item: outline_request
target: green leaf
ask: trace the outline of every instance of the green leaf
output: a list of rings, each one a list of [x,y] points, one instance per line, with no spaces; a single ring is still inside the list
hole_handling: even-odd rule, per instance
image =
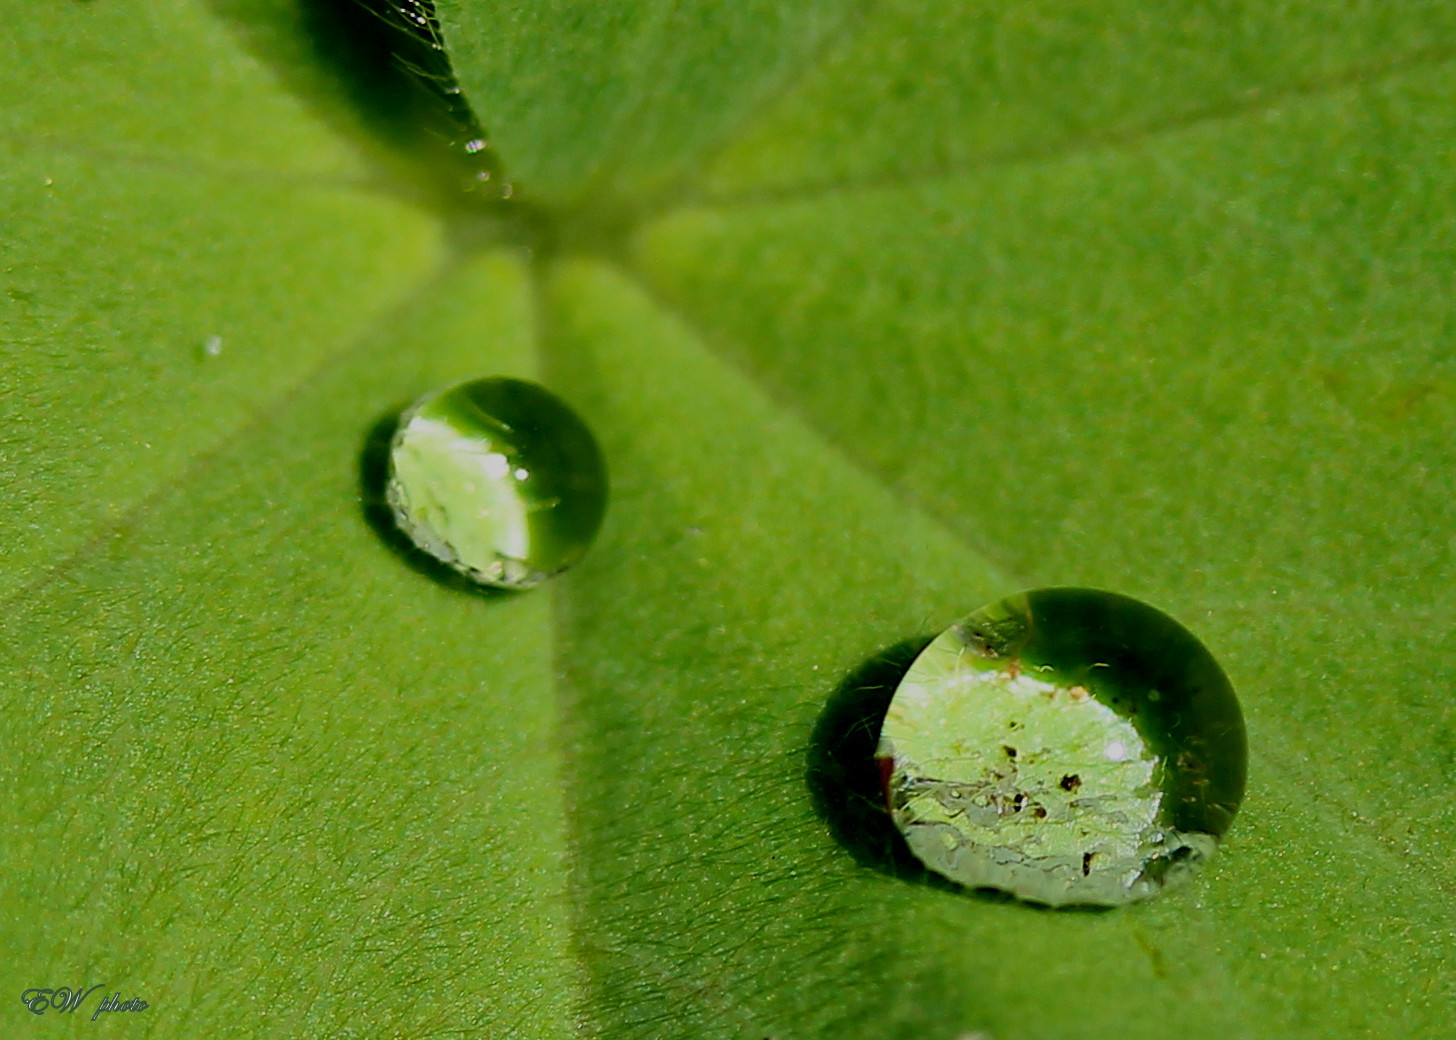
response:
[[[0,693],[6,753],[0,761],[0,950],[15,988],[98,985],[150,1003],[124,1027],[155,1036],[868,1038],[1441,1037],[1456,996],[1453,650],[1456,386],[1456,9],[1438,3],[1048,3],[654,2],[441,3],[441,23],[462,85],[538,230],[525,250],[425,185],[423,135],[383,137],[390,80],[335,35],[318,0],[76,0],[16,9],[0,85],[0,447]],[[1000,595],[1048,583],[1104,586],[1165,608],[1205,639],[1240,690],[1250,729],[1250,794],[1222,852],[1189,887],[1110,913],[1047,912],[927,885],[855,843],[816,775],[840,705],[890,656]],[[583,564],[535,594],[490,600],[430,580],[371,528],[368,438],[380,420],[429,388],[494,372],[538,379],[578,407],[601,438],[614,483],[605,529]]]

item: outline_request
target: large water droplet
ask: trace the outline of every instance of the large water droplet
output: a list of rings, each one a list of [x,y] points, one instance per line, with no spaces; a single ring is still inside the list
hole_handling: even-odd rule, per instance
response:
[[[892,817],[916,856],[931,869],[968,887],[990,887],[1045,905],[1118,905],[1146,898],[1191,874],[1213,854],[1242,800],[1246,759],[1244,726],[1236,697],[1220,666],[1194,636],[1166,614],[1126,596],[1089,589],[1053,588],[1028,592],[982,608],[944,632],[922,651],[897,688],[884,720],[877,756]]]
[[[585,553],[603,518],[607,494],[606,468],[596,441],[581,419],[561,400],[535,383],[502,377],[466,381],[423,397],[401,415],[391,446],[386,496],[398,525],[420,549],[482,585],[513,589],[528,589],[572,565]]]

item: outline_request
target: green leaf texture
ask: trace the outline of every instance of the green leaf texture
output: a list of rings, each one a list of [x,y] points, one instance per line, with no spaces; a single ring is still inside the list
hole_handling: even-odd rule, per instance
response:
[[[1456,8],[1435,2],[741,0],[441,1],[440,16],[459,79],[517,190],[548,232],[534,248],[492,244],[420,183],[340,77],[315,0],[6,0],[11,49],[0,67],[0,739],[0,956],[12,991],[5,1035],[100,1028],[83,1017],[34,1019],[15,997],[29,987],[96,985],[150,1002],[109,1028],[144,1037],[423,1037],[1020,1040],[1444,1037],[1456,1002],[1455,650],[1449,634],[1456,598]],[[1114,913],[1050,912],[921,884],[857,860],[816,806],[806,772],[826,704],[876,657],[1014,590],[1052,584],[1104,586],[1167,609],[1205,639],[1240,690],[1250,730],[1250,794],[1222,853],[1189,887]],[[600,541],[579,568],[532,595],[488,599],[430,580],[372,530],[361,458],[378,421],[425,390],[486,373],[536,378],[576,405],[601,438],[614,483]]]

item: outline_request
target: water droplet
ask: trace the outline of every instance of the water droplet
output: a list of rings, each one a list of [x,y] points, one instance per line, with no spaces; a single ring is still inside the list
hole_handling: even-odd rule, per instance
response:
[[[220,335],[211,335],[206,338],[203,345],[203,350],[206,355],[210,357],[216,357],[221,355],[223,348],[223,341]]]
[[[461,383],[425,396],[403,413],[391,445],[386,496],[398,525],[420,549],[473,580],[489,587],[528,589],[572,565],[584,554],[599,526],[606,506],[607,483],[604,463],[596,441],[581,419],[561,400],[535,383],[497,376]]]
[[[891,815],[915,855],[932,870],[969,887],[990,887],[1045,905],[1119,905],[1148,897],[1191,874],[1214,853],[1242,799],[1246,758],[1244,726],[1234,691],[1216,661],[1195,637],[1170,617],[1132,598],[1098,590],[1054,588],[1028,592],[982,608],[944,632],[922,651],[897,688],[884,720],[878,751]]]

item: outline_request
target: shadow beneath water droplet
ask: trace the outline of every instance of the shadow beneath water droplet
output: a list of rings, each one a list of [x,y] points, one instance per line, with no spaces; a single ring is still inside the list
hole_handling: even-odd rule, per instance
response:
[[[388,479],[390,447],[402,413],[410,405],[406,403],[390,409],[370,425],[359,456],[358,488],[364,520],[383,543],[413,571],[441,585],[489,600],[515,599],[522,591],[482,586],[420,549],[396,524],[385,494]]]
[[[849,674],[830,697],[815,726],[807,756],[806,778],[815,807],[834,835],[858,863],[894,877],[950,891],[966,891],[959,885],[927,869],[913,854],[888,813],[875,753],[884,716],[899,682],[930,638],[921,637],[903,640],[872,656]]]
[[[875,754],[885,713],[901,680],[932,637],[912,637],[896,643],[872,656],[851,672],[829,698],[815,726],[807,756],[806,779],[815,808],[832,833],[859,864],[901,880],[967,896],[989,903],[1017,905],[1035,910],[1101,914],[1112,908],[1086,905],[1051,906],[1022,900],[996,889],[969,888],[928,869],[911,850],[889,814]]]

